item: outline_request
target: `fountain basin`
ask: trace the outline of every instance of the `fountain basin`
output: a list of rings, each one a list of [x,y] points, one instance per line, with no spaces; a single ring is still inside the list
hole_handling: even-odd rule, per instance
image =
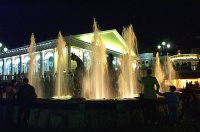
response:
[[[66,130],[73,131],[92,130],[94,131],[104,129],[108,130],[112,128],[125,128],[130,127],[134,124],[135,125],[140,124],[144,122],[143,115],[142,113],[144,108],[143,101],[137,98],[127,99],[107,99],[95,100],[77,99],[73,98],[68,100],[50,99],[38,99],[32,103],[31,113],[29,119],[29,127],[34,128],[38,128],[46,130]],[[0,121],[4,123],[9,113],[6,112],[8,108],[8,104],[12,104],[14,107],[12,115],[12,120],[11,120],[14,124],[18,124],[17,117],[18,106],[18,102],[4,99],[0,99]],[[160,98],[156,100],[157,102],[157,107],[162,110],[159,111],[160,119],[164,118],[164,114],[162,109],[165,104],[163,98]]]

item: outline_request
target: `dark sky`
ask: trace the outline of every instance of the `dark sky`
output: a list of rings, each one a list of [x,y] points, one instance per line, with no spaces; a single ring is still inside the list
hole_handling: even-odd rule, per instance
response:
[[[89,2],[82,0],[82,2],[71,0],[51,2],[47,1],[28,1],[0,2],[0,42],[7,46],[9,48],[14,48],[22,46],[25,44],[29,44],[31,33],[35,33],[36,42],[46,41],[45,40],[57,38],[57,35],[60,29],[63,35],[70,34],[78,34],[92,32],[93,18],[96,18],[101,30],[116,29],[121,34],[123,27],[132,24],[135,33],[138,40],[138,46],[140,51],[144,51],[146,49],[155,50],[158,44],[163,41],[167,41],[172,44],[173,51],[180,49],[184,52],[188,52],[192,48],[200,48],[200,3],[195,1],[165,2],[136,2],[132,1],[130,2],[123,0],[119,2],[113,0],[101,1],[91,1]]]

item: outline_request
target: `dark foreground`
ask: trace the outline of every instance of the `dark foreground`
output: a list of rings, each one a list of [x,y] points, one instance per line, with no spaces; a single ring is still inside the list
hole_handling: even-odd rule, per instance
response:
[[[158,120],[158,124],[146,124],[143,115],[143,111],[145,107],[141,99],[110,100],[61,100],[39,99],[33,102],[29,118],[29,122],[25,125],[18,122],[18,104],[16,101],[0,100],[0,132],[13,131],[46,131],[50,132],[59,131],[116,131],[151,132],[200,132],[200,98],[199,94],[185,104],[181,104],[179,111],[179,122],[176,124],[169,124],[166,120],[166,106],[165,101],[161,98],[157,100]],[[12,105],[14,110],[8,113],[9,106]],[[12,115],[9,119],[11,120],[7,120],[7,117],[10,117],[9,115]]]
[[[132,125],[132,127],[124,128],[104,128],[94,131],[107,131],[111,132],[114,131],[131,132],[200,132],[200,121],[198,120],[189,120],[191,121],[186,121],[181,123],[177,125],[170,125],[166,123],[162,124],[154,125],[136,125],[138,126]],[[30,132],[47,131],[50,132],[59,131],[57,130],[45,129],[35,128],[31,128],[23,126],[9,125],[11,126],[4,125],[0,125],[1,129],[1,132],[15,132],[13,131],[21,132],[25,131]],[[80,131],[85,132],[93,131],[95,130],[87,129],[85,130],[78,130],[76,131]],[[68,131],[66,130],[58,130],[61,131]],[[71,131],[75,131],[77,130],[73,130]]]

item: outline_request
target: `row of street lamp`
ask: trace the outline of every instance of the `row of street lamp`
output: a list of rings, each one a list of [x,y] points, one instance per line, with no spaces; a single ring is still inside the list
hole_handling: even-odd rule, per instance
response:
[[[167,55],[167,50],[170,49],[171,45],[170,43],[163,42],[157,46],[158,50],[160,50],[160,55]]]
[[[8,50],[8,48],[1,43],[0,44],[0,53],[3,52],[9,51]]]

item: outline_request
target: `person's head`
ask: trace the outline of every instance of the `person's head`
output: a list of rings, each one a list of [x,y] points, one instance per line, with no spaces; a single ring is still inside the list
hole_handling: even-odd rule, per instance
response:
[[[175,92],[176,91],[176,87],[173,85],[169,86],[170,93],[171,92]]]
[[[24,77],[26,78],[23,78],[23,83],[28,83],[29,82],[28,78]]]
[[[152,70],[151,69],[147,69],[146,73],[148,74],[146,75],[151,75],[152,74]]]
[[[12,86],[16,86],[17,85],[17,81],[18,80],[15,79],[11,80],[11,84]]]

